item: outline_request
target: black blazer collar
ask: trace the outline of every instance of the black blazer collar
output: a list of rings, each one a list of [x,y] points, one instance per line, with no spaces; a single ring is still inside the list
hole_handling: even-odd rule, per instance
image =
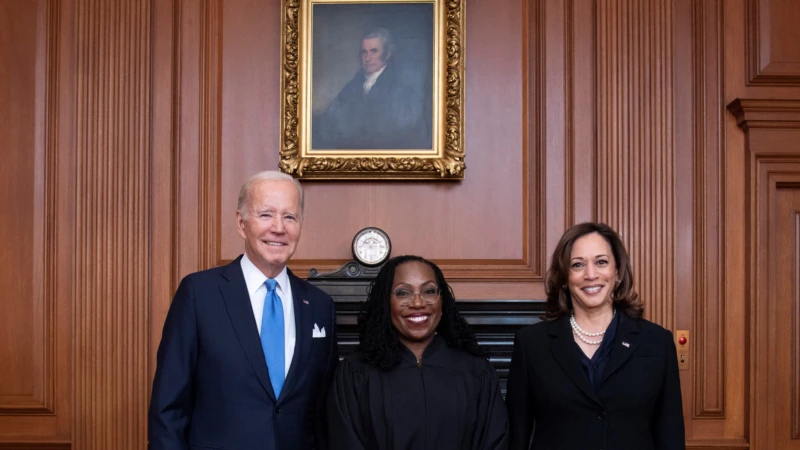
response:
[[[550,350],[554,358],[559,364],[572,382],[587,396],[597,403],[602,404],[593,389],[576,353],[574,339],[568,316],[564,316],[551,322],[548,327],[548,334],[551,338],[550,343]],[[613,374],[620,369],[639,348],[639,323],[619,310],[620,318],[609,361],[606,365],[602,379],[603,383]]]
[[[604,383],[606,379],[622,367],[638,349],[640,345],[639,338],[639,323],[622,312],[618,310],[619,318],[619,322],[609,361],[606,365],[602,381]]]
[[[600,401],[593,389],[578,356],[576,352],[574,340],[568,316],[563,316],[550,323],[548,327],[548,334],[550,337],[550,350],[552,355],[572,382],[588,397],[600,406]]]

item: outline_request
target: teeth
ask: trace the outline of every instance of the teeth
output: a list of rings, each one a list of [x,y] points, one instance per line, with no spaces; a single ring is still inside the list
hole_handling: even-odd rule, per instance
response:
[[[601,287],[593,286],[595,287],[589,287],[582,289],[586,292],[590,294],[593,294],[599,292],[601,289]]]
[[[408,317],[408,321],[409,320],[416,323],[420,323],[428,319],[428,316],[416,316],[412,317]]]
[[[267,242],[267,245],[274,246],[282,246],[285,244],[274,242]]]

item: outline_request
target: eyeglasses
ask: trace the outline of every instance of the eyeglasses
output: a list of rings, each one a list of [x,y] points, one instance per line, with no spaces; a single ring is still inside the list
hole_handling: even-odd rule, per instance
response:
[[[402,288],[393,291],[392,294],[397,301],[399,306],[405,307],[412,303],[416,296],[419,296],[422,301],[427,304],[434,304],[439,300],[441,293],[441,289],[431,287],[423,290],[422,292],[418,293]]]

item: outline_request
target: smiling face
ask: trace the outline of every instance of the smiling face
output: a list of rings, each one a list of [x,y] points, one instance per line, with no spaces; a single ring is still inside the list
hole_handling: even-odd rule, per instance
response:
[[[610,244],[597,232],[587,234],[579,238],[574,242],[570,256],[568,286],[571,296],[573,308],[586,311],[612,307],[611,295],[616,283],[618,274],[617,267]]]
[[[401,306],[394,293],[405,291],[414,294],[438,289],[434,270],[427,264],[420,261],[409,261],[396,266],[392,285],[391,306],[391,316],[392,324],[401,342],[419,357],[424,349],[432,340],[442,316],[442,301],[440,296],[434,304],[428,304],[418,295],[414,295],[409,304],[405,306]]]
[[[283,269],[295,251],[300,237],[302,221],[299,191],[292,181],[276,180],[265,180],[252,185],[242,211],[237,211],[237,226],[239,234],[245,241],[245,251],[248,257],[263,274],[270,278],[276,277]]]

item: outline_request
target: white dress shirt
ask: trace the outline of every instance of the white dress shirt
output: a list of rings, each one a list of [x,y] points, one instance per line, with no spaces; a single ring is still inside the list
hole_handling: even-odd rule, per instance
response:
[[[363,84],[363,91],[366,96],[369,92],[376,82],[378,78],[382,73],[386,69],[386,65],[379,70],[371,74],[365,74],[365,80]]]
[[[287,268],[285,267],[275,279],[277,283],[276,291],[282,303],[284,316],[285,370],[284,376],[288,375],[294,352],[296,337],[296,327],[294,313],[293,298]],[[263,310],[267,292],[265,282],[268,278],[251,262],[245,252],[241,260],[241,266],[246,284],[258,331],[260,336]]]

